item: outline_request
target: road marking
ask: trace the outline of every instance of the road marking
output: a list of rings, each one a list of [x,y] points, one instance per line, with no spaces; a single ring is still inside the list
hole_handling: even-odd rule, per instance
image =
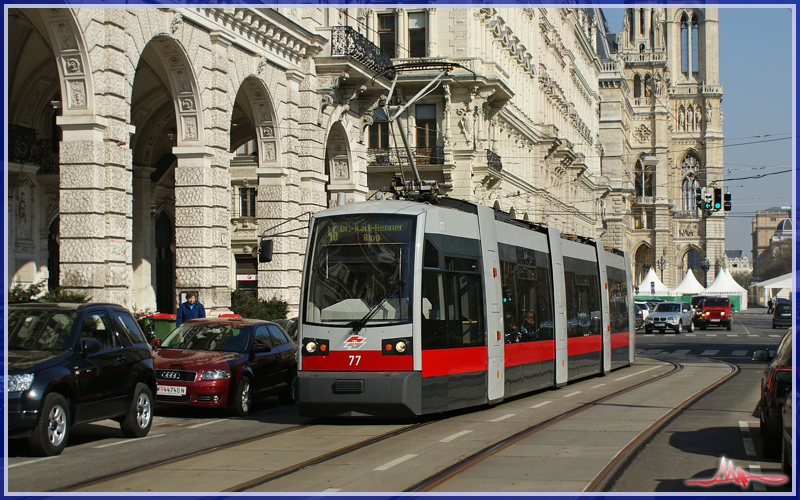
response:
[[[747,336],[749,337],[760,337],[760,335],[751,334],[749,335]]]
[[[677,350],[671,354],[675,355],[685,355],[689,353],[691,351],[688,349],[682,349],[681,350]]]
[[[749,472],[754,475],[761,475],[761,468],[759,464],[749,464]],[[765,483],[760,482],[753,482],[754,490],[759,491],[766,491]]]
[[[516,415],[517,414],[507,414],[505,415],[488,421],[491,422],[498,422],[507,419]]]
[[[615,379],[613,380],[616,381],[620,381],[630,377],[638,375],[649,371],[667,365],[666,363],[662,363],[662,364],[649,368],[639,372],[628,375]]]
[[[200,427],[221,422],[225,422],[228,420],[226,419],[218,419],[220,420],[215,420],[199,424],[189,426],[188,428],[191,429]]]
[[[719,354],[719,350],[705,350],[699,355],[704,356],[712,356],[717,354],[718,352]]]
[[[753,441],[750,437],[745,437],[744,439],[743,437],[744,446],[746,455],[750,457],[757,457]]]
[[[782,336],[778,335],[770,334],[769,337],[775,338],[779,338]]]
[[[603,383],[595,386],[590,387],[592,388],[592,389],[601,387],[606,385],[608,384]]]
[[[104,448],[117,445],[131,443],[140,442],[147,439],[162,437],[166,434],[159,434],[157,435],[153,435],[135,439],[128,439],[121,441],[93,447],[93,448],[97,449]]]
[[[707,337],[717,337],[717,334],[706,334]]]
[[[653,337],[656,335],[652,334],[645,334],[644,337]]]
[[[418,456],[417,454],[408,454],[394,460],[372,470],[379,471],[383,471],[388,469],[394,466]]]
[[[32,460],[27,461],[14,464],[7,467],[8,469],[20,466],[36,463],[46,460],[55,459],[53,458],[58,458],[58,456],[50,456],[52,457],[48,457]]]
[[[665,337],[674,337],[677,335],[675,334],[666,334]]]
[[[744,329],[746,333],[746,334],[750,334],[750,332],[746,326],[739,320],[737,318],[737,321]]]
[[[727,334],[727,337],[738,337],[738,334]]]
[[[686,337],[696,337],[696,334],[692,333],[688,333],[690,334],[686,334]]]
[[[452,441],[460,437],[469,433],[474,432],[471,430],[466,430],[462,431],[447,437],[439,441],[439,442],[443,443],[447,443]]]
[[[337,492],[341,491],[341,488],[329,488],[323,491],[324,492]]]
[[[654,355],[661,353],[663,351],[660,349],[649,349],[651,350],[644,351],[643,354]]]
[[[532,406],[529,407],[531,408],[539,408],[546,405],[551,403],[553,401],[545,401],[543,402],[542,402]]]
[[[748,352],[747,350],[736,350],[732,352],[732,356],[746,356]]]
[[[583,391],[578,391],[571,393],[564,396],[562,397],[567,398],[568,398],[581,393]]]
[[[745,433],[749,433],[749,422],[745,421],[739,421],[740,430]]]

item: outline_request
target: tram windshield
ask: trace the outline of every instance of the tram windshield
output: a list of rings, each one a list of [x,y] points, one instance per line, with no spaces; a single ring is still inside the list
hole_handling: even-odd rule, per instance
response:
[[[411,293],[413,289],[413,259],[415,218],[408,216],[373,214],[356,214],[354,215],[318,218],[314,226],[307,279],[305,322],[317,324],[363,326],[407,323],[411,321]]]

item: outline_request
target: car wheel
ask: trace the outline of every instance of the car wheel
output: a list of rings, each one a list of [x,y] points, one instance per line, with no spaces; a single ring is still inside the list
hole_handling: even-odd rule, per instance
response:
[[[653,333],[653,332],[652,328],[645,328],[645,333],[649,335]]]
[[[286,391],[280,394],[279,399],[282,405],[293,405],[297,402],[298,396],[298,376],[296,371],[292,371],[288,382]]]
[[[775,324],[773,323],[772,325],[772,329],[776,329],[777,328]]]
[[[138,438],[145,437],[149,432],[152,425],[153,415],[153,401],[152,392],[146,384],[142,383],[137,383],[136,388],[131,406],[125,419],[120,422],[120,426],[124,436],[130,438]]]
[[[693,321],[690,321],[689,324],[689,326],[687,330],[689,333],[693,333],[694,331],[694,325]]]
[[[732,329],[732,324],[730,321],[727,325],[727,331],[731,331]]]
[[[252,386],[249,377],[242,377],[239,382],[231,409],[234,416],[244,417],[248,415],[250,411],[252,402]]]
[[[61,454],[68,441],[70,429],[70,420],[69,407],[66,400],[60,393],[50,393],[45,397],[41,413],[35,427],[28,439],[29,446],[32,452],[38,456],[53,456]]]
[[[675,334],[681,334],[682,332],[682,324],[680,320],[679,321],[678,325],[676,325],[675,330]]]

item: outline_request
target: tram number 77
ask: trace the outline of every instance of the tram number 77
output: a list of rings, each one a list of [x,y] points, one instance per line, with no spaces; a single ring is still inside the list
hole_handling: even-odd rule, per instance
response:
[[[349,355],[350,362],[349,363],[350,366],[357,366],[360,362],[361,356],[359,355]]]

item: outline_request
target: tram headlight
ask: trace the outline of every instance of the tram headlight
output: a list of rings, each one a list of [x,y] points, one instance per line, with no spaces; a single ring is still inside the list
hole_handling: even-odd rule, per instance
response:
[[[382,343],[383,346],[382,355],[408,355],[412,354],[412,341],[408,338],[396,338],[392,339],[384,339]]]
[[[312,354],[316,352],[317,348],[317,344],[314,341],[310,341],[305,344],[305,350],[308,354]]]
[[[403,354],[406,350],[407,349],[407,345],[405,341],[401,340],[402,341],[398,341],[395,345],[395,349],[398,353]]]
[[[325,356],[329,354],[329,340],[325,339],[307,338],[309,339],[303,339],[301,352],[303,356]]]

